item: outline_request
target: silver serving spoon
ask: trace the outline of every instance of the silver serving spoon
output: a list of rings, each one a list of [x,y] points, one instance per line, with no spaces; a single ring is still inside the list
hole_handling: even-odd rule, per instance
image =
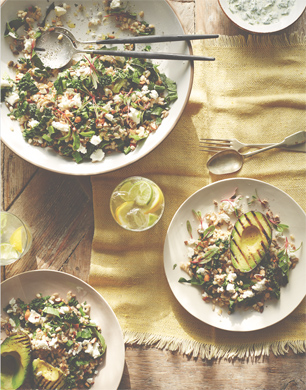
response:
[[[127,57],[136,58],[157,59],[180,60],[193,60],[212,61],[215,59],[211,57],[166,53],[157,53],[142,51],[139,52],[135,51],[99,50],[83,49],[76,48],[70,34],[69,36],[57,30],[45,32],[39,39],[37,47],[35,49],[38,55],[46,67],[50,67],[52,69],[58,69],[63,67],[68,64],[73,56],[78,53],[86,53]],[[110,39],[107,43],[114,43]]]
[[[274,148],[281,147],[279,146],[286,147],[301,144],[306,142],[306,131],[301,131],[285,138],[282,142],[268,146],[264,148],[255,151],[242,154],[235,150],[225,150],[217,153],[213,156],[207,161],[207,167],[210,172],[216,175],[228,174],[238,172],[242,168],[244,161],[244,157],[249,157],[267,150]]]

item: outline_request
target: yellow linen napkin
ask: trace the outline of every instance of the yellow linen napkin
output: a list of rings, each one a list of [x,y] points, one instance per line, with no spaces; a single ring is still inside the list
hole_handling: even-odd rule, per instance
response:
[[[190,100],[178,124],[164,142],[156,149],[138,162],[115,172],[92,177],[95,228],[90,275],[90,284],[100,292],[113,309],[120,322],[127,343],[136,343],[174,350],[204,358],[245,356],[267,354],[271,350],[276,354],[283,354],[291,348],[296,352],[306,351],[305,316],[305,301],[290,315],[277,324],[262,330],[251,332],[228,332],[214,328],[196,319],[184,310],[170,291],[163,268],[163,247],[167,229],[174,214],[185,199],[202,187],[214,181],[229,177],[211,177],[205,166],[209,154],[199,151],[199,137],[233,138],[252,143],[281,141],[285,136],[305,128],[306,119],[305,106],[305,47],[305,39],[293,34],[290,38],[284,36],[271,38],[250,36],[247,41],[242,37],[221,37],[215,41],[195,42],[193,54],[215,56],[216,62],[196,62],[194,82]],[[164,215],[157,225],[150,230],[139,233],[125,231],[113,221],[109,208],[109,201],[112,191],[121,180],[132,175],[146,176],[156,182],[164,192],[166,203]],[[306,154],[275,150],[260,154],[246,160],[244,167],[236,176],[254,178],[272,184],[289,194],[306,210],[305,181]]]

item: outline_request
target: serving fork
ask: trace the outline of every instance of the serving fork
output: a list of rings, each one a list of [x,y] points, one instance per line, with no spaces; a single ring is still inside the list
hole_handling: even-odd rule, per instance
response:
[[[253,144],[243,143],[235,139],[228,139],[200,138],[200,151],[216,152],[229,149],[233,149],[238,151],[245,147],[250,148],[257,148],[266,147],[272,145],[272,143]],[[303,145],[299,145],[287,147],[282,147],[280,148],[295,151],[306,152],[305,144],[301,144]]]

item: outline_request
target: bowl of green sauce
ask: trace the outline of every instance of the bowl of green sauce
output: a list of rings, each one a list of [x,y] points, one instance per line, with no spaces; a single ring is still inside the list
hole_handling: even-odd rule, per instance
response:
[[[280,31],[286,28],[295,22],[303,13],[306,7],[306,0],[236,0],[218,0],[220,6],[229,19],[239,27],[247,31],[255,33],[270,33]]]

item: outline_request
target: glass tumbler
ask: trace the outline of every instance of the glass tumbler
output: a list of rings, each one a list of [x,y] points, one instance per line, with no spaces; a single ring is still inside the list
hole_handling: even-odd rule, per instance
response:
[[[14,214],[4,211],[0,211],[1,225],[1,229],[0,233],[1,237],[0,250],[0,265],[2,266],[7,265],[13,263],[23,257],[27,253],[31,246],[32,242],[32,235],[30,230],[27,224]]]

